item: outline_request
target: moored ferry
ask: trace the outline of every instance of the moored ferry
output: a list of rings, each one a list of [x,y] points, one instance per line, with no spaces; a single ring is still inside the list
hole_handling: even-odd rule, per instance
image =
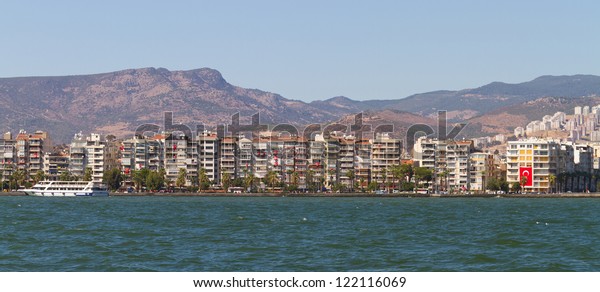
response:
[[[109,196],[109,192],[105,186],[96,184],[92,182],[82,181],[42,181],[35,184],[31,189],[25,189],[19,190],[30,196],[47,196],[70,197],[80,197],[84,196],[101,197]]]

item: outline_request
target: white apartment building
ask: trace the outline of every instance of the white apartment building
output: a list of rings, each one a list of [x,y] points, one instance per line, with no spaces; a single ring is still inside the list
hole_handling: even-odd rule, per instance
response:
[[[199,167],[204,169],[208,179],[213,183],[217,183],[220,177],[219,174],[219,162],[218,158],[219,152],[219,141],[216,133],[213,133],[206,131],[198,134],[198,159]]]
[[[79,133],[74,136],[70,146],[69,170],[71,174],[83,179],[86,169],[90,168],[92,172],[92,181],[96,183],[102,183],[104,172],[118,166],[117,158],[119,150],[116,143],[107,141],[103,135],[93,133],[86,137]]]
[[[474,144],[472,140],[459,141],[431,139],[424,137],[420,137],[416,142],[413,149],[414,155],[414,160],[417,164],[417,166],[429,168],[433,171],[436,178],[436,184],[440,190],[464,190],[469,189],[471,180],[471,166],[470,155],[474,148]]]
[[[471,153],[469,157],[470,161],[470,190],[479,191],[485,191],[486,189],[489,178],[494,177],[495,173],[495,169],[494,158],[492,154],[486,153],[477,152],[475,153]]]
[[[372,147],[371,158],[371,172],[372,180],[382,184],[385,181],[393,181],[393,175],[386,171],[386,177],[384,180],[383,171],[389,169],[390,166],[395,165],[400,165],[401,159],[401,153],[402,147],[400,139],[391,138],[389,133],[377,133],[374,139],[371,140]]]

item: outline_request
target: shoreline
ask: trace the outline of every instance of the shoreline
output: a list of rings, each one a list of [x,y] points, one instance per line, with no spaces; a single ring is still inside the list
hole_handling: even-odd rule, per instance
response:
[[[600,193],[571,193],[549,194],[474,194],[470,195],[462,194],[453,195],[431,194],[399,193],[385,194],[381,195],[366,193],[241,193],[193,193],[189,192],[173,193],[162,193],[143,192],[139,193],[111,193],[110,197],[320,197],[343,198],[353,197],[360,198],[452,198],[600,198]],[[13,192],[0,192],[0,197],[5,196],[27,196],[22,192],[15,191]]]

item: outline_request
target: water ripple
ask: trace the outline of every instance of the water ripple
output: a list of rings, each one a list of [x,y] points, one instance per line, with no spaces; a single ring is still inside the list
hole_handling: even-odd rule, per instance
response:
[[[483,199],[365,198],[165,198],[160,197],[122,198],[56,198],[0,197],[0,271],[393,271],[600,271],[600,248],[596,243],[600,235],[600,201],[591,199],[566,200],[558,199],[505,199],[501,200]]]

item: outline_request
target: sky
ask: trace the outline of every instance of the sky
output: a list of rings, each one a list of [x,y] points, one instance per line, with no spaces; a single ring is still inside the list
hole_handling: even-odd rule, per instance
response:
[[[454,90],[478,87],[494,81],[517,83],[528,81],[543,75],[600,74],[600,1],[384,1],[314,1],[310,0],[248,1],[126,1],[59,1],[2,1],[0,12],[0,77],[77,75],[109,72],[132,68],[161,67],[171,70],[186,70],[207,67],[220,71],[226,80],[234,85],[277,93],[287,98],[309,101],[343,95],[356,100],[403,98],[412,94],[437,90]]]

